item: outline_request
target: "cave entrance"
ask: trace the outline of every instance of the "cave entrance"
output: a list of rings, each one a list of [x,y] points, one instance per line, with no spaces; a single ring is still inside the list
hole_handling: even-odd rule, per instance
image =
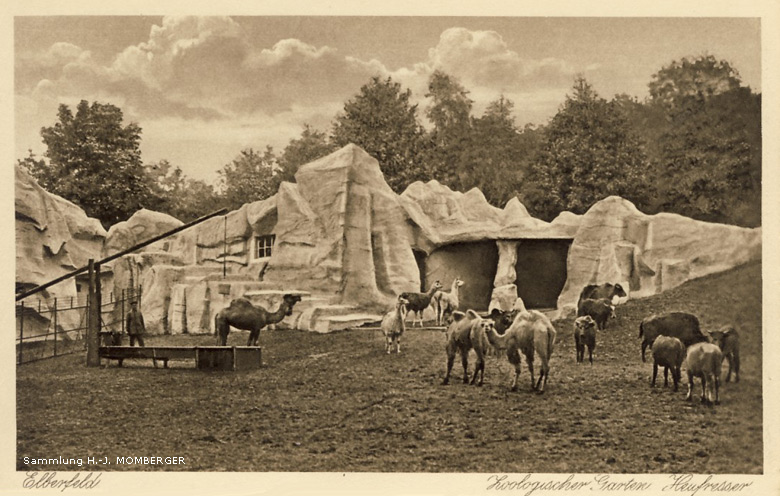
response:
[[[454,243],[437,248],[425,259],[424,272],[425,290],[437,279],[441,282],[445,291],[449,290],[454,279],[458,277],[466,283],[460,288],[459,296],[460,310],[472,309],[476,311],[486,311],[490,303],[498,262],[498,250],[495,241],[487,241]]]
[[[528,239],[517,241],[516,283],[518,294],[528,309],[544,309],[557,307],[557,300],[565,284],[567,277],[567,261],[569,249],[572,243],[573,239]]]

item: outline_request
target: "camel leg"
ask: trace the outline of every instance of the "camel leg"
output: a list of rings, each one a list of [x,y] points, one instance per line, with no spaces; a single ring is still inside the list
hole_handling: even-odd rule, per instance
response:
[[[688,388],[685,400],[690,401],[692,400],[693,380],[693,376],[690,371],[687,372],[688,378]]]
[[[517,350],[510,347],[507,351],[507,357],[510,363],[514,366],[515,370],[515,375],[511,387],[512,392],[517,390],[517,384],[521,371],[521,362],[519,354]]]
[[[453,367],[455,355],[454,353],[450,354],[448,351],[447,364],[447,369],[442,385],[446,385],[449,383],[449,379],[452,367]]]
[[[462,350],[461,348],[461,355],[463,370],[463,383],[467,385],[469,381],[468,376],[468,350]]]

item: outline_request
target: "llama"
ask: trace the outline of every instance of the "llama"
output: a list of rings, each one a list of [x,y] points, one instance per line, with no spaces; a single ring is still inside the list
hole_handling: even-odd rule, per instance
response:
[[[395,309],[390,311],[385,314],[381,322],[381,328],[386,340],[386,353],[390,354],[393,343],[395,343],[395,350],[398,355],[400,352],[400,339],[405,329],[405,319],[407,312],[408,301],[400,296],[396,303]]]
[[[432,298],[435,303],[436,315],[436,322],[439,327],[445,321],[445,316],[450,317],[454,311],[458,310],[459,304],[459,288],[465,284],[458,276],[453,281],[449,292],[437,291]]]
[[[515,375],[511,388],[514,392],[517,388],[517,381],[521,371],[521,360],[518,352],[522,352],[525,356],[531,377],[531,388],[539,393],[543,393],[549,374],[549,361],[552,355],[557,333],[554,327],[548,318],[540,312],[532,310],[518,313],[512,325],[503,335],[498,334],[492,327],[486,331],[486,335],[491,345],[499,350],[506,350],[508,359],[515,369]],[[538,354],[541,360],[541,368],[538,380],[535,384],[533,368],[534,353]]]
[[[418,317],[421,328],[423,325],[423,311],[430,305],[434,293],[442,288],[441,284],[437,279],[427,293],[409,292],[403,292],[400,296],[408,301],[407,307],[409,311],[414,312]],[[411,324],[414,325],[414,318]]]

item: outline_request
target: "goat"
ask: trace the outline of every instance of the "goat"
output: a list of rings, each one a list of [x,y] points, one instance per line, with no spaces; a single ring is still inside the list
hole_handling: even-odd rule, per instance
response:
[[[383,318],[380,326],[386,340],[386,353],[390,354],[393,343],[395,343],[396,354],[400,353],[400,339],[405,330],[405,317],[406,319],[408,301],[400,296],[396,303],[395,309],[386,313]]]
[[[693,344],[707,340],[706,336],[701,331],[698,319],[695,315],[682,312],[673,312],[661,315],[653,315],[644,319],[640,324],[639,329],[639,337],[643,339],[641,346],[641,351],[642,361],[645,362],[645,351],[647,347],[652,345],[656,338],[660,335],[676,337],[681,340],[686,348]]]
[[[702,394],[701,398],[702,404],[706,402],[719,404],[719,388],[721,369],[721,365],[723,358],[720,348],[714,344],[706,342],[699,342],[688,347],[686,361],[687,359],[688,391],[685,399],[689,401],[692,399],[693,377],[700,377],[702,384]]]
[[[728,361],[729,367],[726,378],[726,382],[730,382],[732,371],[735,373],[735,382],[739,382],[740,359],[739,346],[739,335],[735,328],[729,326],[725,326],[718,330],[710,332],[711,342],[715,344],[720,348],[723,355]]]
[[[598,299],[585,299],[578,302],[578,310],[577,315],[578,317],[586,315],[591,316],[597,325],[599,330],[604,330],[609,319],[611,318],[615,318],[615,307],[608,298],[602,298]]]
[[[652,346],[652,352],[654,360],[653,369],[652,386],[655,387],[658,369],[659,365],[664,367],[664,387],[668,386],[668,373],[671,368],[675,393],[678,389],[678,385],[681,378],[681,367],[686,355],[685,348],[682,342],[678,338],[667,336],[658,336]]]
[[[403,292],[400,296],[408,301],[407,307],[410,312],[414,312],[418,317],[421,328],[423,325],[423,319],[422,321],[423,311],[430,305],[434,293],[442,288],[441,284],[437,279],[427,293],[409,292]],[[411,324],[414,325],[414,318]]]
[[[522,352],[525,356],[531,377],[532,390],[536,390],[539,394],[543,393],[549,374],[549,361],[552,355],[557,334],[555,328],[547,317],[540,312],[533,310],[518,313],[509,329],[503,335],[499,335],[492,327],[486,330],[486,335],[491,345],[500,350],[506,350],[508,360],[515,367],[515,376],[511,388],[512,392],[517,389],[517,381],[521,371],[521,362],[519,352]],[[541,359],[541,369],[538,380],[534,382],[533,362],[535,351]]]
[[[596,334],[597,324],[590,315],[585,315],[577,318],[574,323],[574,333],[576,352],[576,363],[583,363],[585,346],[589,347],[588,348],[590,365],[594,364],[592,355],[596,345]]]
[[[461,279],[456,277],[453,281],[449,292],[444,292],[440,290],[434,293],[433,300],[435,303],[437,325],[441,325],[445,318],[445,315],[451,316],[452,312],[458,310],[459,304],[459,288],[465,283]]]

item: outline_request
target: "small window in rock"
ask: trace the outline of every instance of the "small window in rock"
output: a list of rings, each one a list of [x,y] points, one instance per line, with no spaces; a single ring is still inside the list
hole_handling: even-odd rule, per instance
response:
[[[267,235],[263,236],[255,236],[256,247],[255,258],[263,258],[270,257],[272,253],[272,249],[274,245],[275,241],[275,235]]]

